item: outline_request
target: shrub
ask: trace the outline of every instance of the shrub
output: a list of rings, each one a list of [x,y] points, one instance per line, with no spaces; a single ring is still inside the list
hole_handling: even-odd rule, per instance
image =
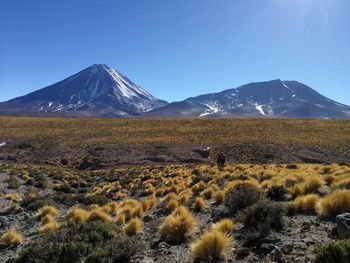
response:
[[[140,232],[141,232],[142,228],[142,222],[138,217],[131,219],[129,223],[124,227],[124,231],[126,235],[131,236],[136,234]]]
[[[184,241],[187,237],[193,233],[196,227],[196,222],[193,216],[186,207],[181,206],[174,210],[172,214],[165,218],[164,222],[160,227],[159,232],[161,239],[166,241],[170,243],[180,243]]]
[[[5,232],[1,238],[1,241],[8,245],[18,245],[22,243],[23,239],[21,235],[16,231],[12,229],[9,229],[9,230]]]
[[[202,197],[198,197],[195,201],[194,206],[195,207],[193,207],[195,211],[199,212],[203,210],[207,206],[206,202]]]
[[[11,189],[18,189],[20,187],[20,183],[17,178],[13,177],[15,176],[10,176],[10,177],[7,182],[8,184],[8,188]]]
[[[262,194],[260,190],[253,186],[247,185],[242,185],[235,188],[233,189],[226,194],[225,203],[226,206],[231,214],[235,214],[238,210],[241,210],[255,203],[260,199]]]
[[[89,212],[81,208],[77,208],[77,207],[75,208],[71,208],[68,212],[67,217],[66,215],[66,220],[69,222],[82,223],[86,222],[89,216]]]
[[[315,194],[309,194],[307,195],[299,196],[292,202],[291,203],[289,208],[294,212],[301,213],[314,214],[316,211],[316,205],[319,198],[319,196]]]
[[[266,197],[271,200],[274,201],[284,201],[285,199],[285,197],[288,192],[286,188],[284,186],[280,185],[275,185],[267,189],[266,193]]]
[[[315,252],[314,262],[317,263],[334,263],[332,262],[341,263],[346,263],[350,262],[350,240],[343,240],[341,241],[332,241],[328,243],[316,247]]]
[[[271,228],[278,230],[282,229],[283,223],[283,217],[286,213],[284,205],[277,203],[271,201],[266,199],[264,199],[248,207],[238,214],[237,217],[238,221],[243,223],[246,228],[259,231],[265,231],[269,232]]]
[[[216,230],[222,232],[222,233],[230,235],[231,233],[235,228],[235,223],[230,219],[223,219],[216,223],[212,226],[213,230]]]
[[[326,217],[331,217],[331,218],[335,217],[340,214],[350,211],[350,190],[346,190],[340,189],[341,190],[336,190],[328,195],[321,199],[317,206],[317,210],[320,215]]]
[[[210,231],[205,233],[201,236],[199,240],[192,244],[191,249],[196,262],[201,261],[210,262],[218,260],[223,256],[229,245],[232,239],[227,235],[219,231]]]
[[[47,189],[48,185],[48,181],[45,175],[40,174],[40,175],[38,174],[34,176],[35,184],[36,187],[44,189]]]
[[[24,263],[51,262],[55,263],[64,262],[111,262],[120,263],[129,262],[132,256],[136,254],[144,248],[143,243],[136,238],[126,236],[119,228],[112,224],[108,224],[100,222],[92,222],[84,224],[71,224],[58,230],[57,232],[51,232],[30,244],[26,249],[22,251],[19,257],[15,262]],[[103,258],[97,258],[97,255],[103,255]]]
[[[225,191],[221,190],[218,190],[220,191],[216,191],[214,194],[214,197],[215,201],[217,204],[221,204],[224,200],[225,196]]]

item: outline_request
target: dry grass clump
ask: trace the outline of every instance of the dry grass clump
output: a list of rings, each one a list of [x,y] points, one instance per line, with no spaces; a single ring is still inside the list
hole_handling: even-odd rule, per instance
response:
[[[76,208],[71,208],[68,212],[67,217],[66,215],[66,220],[69,222],[82,223],[86,222],[89,216],[89,212],[81,208],[75,207]]]
[[[12,205],[6,210],[7,215],[8,214],[15,214],[19,213],[23,211],[23,209],[20,205],[16,204]]]
[[[123,229],[126,235],[131,236],[136,234],[142,231],[142,222],[138,217],[131,219],[129,223],[126,225],[125,225]]]
[[[189,235],[193,234],[197,224],[193,216],[186,207],[181,206],[174,210],[172,214],[166,217],[162,225],[160,226],[159,233],[162,240],[165,240],[171,243],[180,243],[186,239]]]
[[[3,235],[2,234],[1,241],[8,245],[18,245],[22,243],[23,241],[23,239],[20,233],[19,234],[16,230],[10,229],[9,229]]]
[[[206,189],[201,192],[201,196],[206,199],[210,199],[211,198],[213,193],[213,189],[210,187]]]
[[[60,226],[54,219],[52,222],[49,222],[43,225],[38,230],[39,233],[43,233],[52,232],[58,230]]]
[[[105,223],[110,222],[112,221],[112,217],[108,214],[102,211],[103,210],[96,209],[92,209],[94,210],[90,211],[89,215],[86,221],[88,222],[97,221],[101,221]]]
[[[58,210],[55,207],[47,205],[39,209],[36,215],[37,217],[42,218],[46,216],[47,215],[49,215],[55,218],[58,214]]]
[[[201,197],[200,197],[196,198],[196,199],[193,207],[195,211],[199,212],[206,208],[207,206],[206,201]]]
[[[338,189],[340,190],[336,190],[328,195],[321,199],[317,206],[317,211],[321,216],[330,217],[332,218],[338,215],[346,212],[350,212],[350,190]]]
[[[176,209],[179,205],[179,202],[176,200],[170,200],[166,206],[166,208],[172,211]]]
[[[214,224],[213,223],[212,229],[215,230],[222,232],[222,233],[230,235],[233,230],[234,230],[236,225],[235,224],[232,219],[223,219],[218,222]]]
[[[126,218],[125,214],[120,214],[118,215],[117,215],[114,221],[117,225],[121,225],[125,224],[126,220]]]
[[[231,237],[230,236],[219,231],[212,230],[212,231],[207,232],[202,235],[199,240],[192,244],[191,248],[195,261],[203,262],[218,260],[223,257],[225,253],[228,248],[231,241]]]
[[[315,193],[324,185],[324,181],[321,179],[323,178],[316,177],[309,179],[302,183],[298,183],[289,189],[291,194],[295,197],[308,194]]]
[[[219,190],[215,192],[214,195],[215,202],[218,204],[220,204],[224,201],[225,195],[225,191],[221,190]]]
[[[8,194],[4,197],[8,200],[10,200],[18,202],[22,201],[22,199],[18,193],[11,193],[9,194]]]
[[[291,202],[290,207],[293,211],[293,212],[302,213],[307,213],[314,214],[316,211],[316,205],[319,198],[320,197],[316,194],[310,194],[306,195],[298,196],[295,200]]]

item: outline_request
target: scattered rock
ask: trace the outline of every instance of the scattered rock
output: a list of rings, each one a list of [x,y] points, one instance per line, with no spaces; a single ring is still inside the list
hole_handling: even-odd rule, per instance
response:
[[[153,217],[149,215],[145,215],[143,218],[144,223],[145,222],[149,222],[153,220]]]
[[[273,250],[271,255],[273,259],[273,261],[278,262],[282,262],[283,256],[283,254],[281,250],[278,246],[275,246]]]
[[[292,252],[293,250],[293,244],[287,243],[289,244],[285,244],[281,245],[281,250],[283,253],[284,254],[288,254]]]
[[[350,237],[350,213],[343,213],[345,214],[338,215],[336,218],[337,232],[338,236],[342,239],[349,239]]]
[[[249,252],[249,248],[245,247],[238,247],[235,251],[236,255],[236,259],[242,259],[248,256],[250,251]]]

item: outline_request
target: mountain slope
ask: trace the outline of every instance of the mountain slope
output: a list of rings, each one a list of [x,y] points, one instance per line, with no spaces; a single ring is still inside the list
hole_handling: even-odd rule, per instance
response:
[[[6,102],[0,103],[0,113],[16,113],[20,114],[24,113],[31,114],[71,115],[106,116],[119,116],[138,115],[143,112],[149,111],[156,108],[167,104],[167,102],[157,99],[145,90],[135,84],[119,72],[104,64],[95,64],[64,80],[21,97],[16,98]]]
[[[233,89],[226,90],[221,92],[202,95],[190,98],[180,102],[174,102],[146,113],[145,116],[180,117],[211,117],[226,116],[269,117],[314,118],[350,118],[350,107],[336,102],[323,96],[304,84],[294,81],[289,81],[274,80],[270,81],[252,83]]]

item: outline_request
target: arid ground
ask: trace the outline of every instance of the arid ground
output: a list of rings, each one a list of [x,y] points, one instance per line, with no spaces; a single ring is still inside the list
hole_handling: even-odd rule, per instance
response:
[[[346,234],[337,229],[336,216],[350,211],[350,121],[332,120],[244,119],[98,119],[1,117],[0,122],[0,241],[0,262],[184,262],[333,262],[319,260],[326,257],[328,247],[318,246],[341,239]],[[218,151],[226,156],[226,167],[217,167],[215,160]]]

